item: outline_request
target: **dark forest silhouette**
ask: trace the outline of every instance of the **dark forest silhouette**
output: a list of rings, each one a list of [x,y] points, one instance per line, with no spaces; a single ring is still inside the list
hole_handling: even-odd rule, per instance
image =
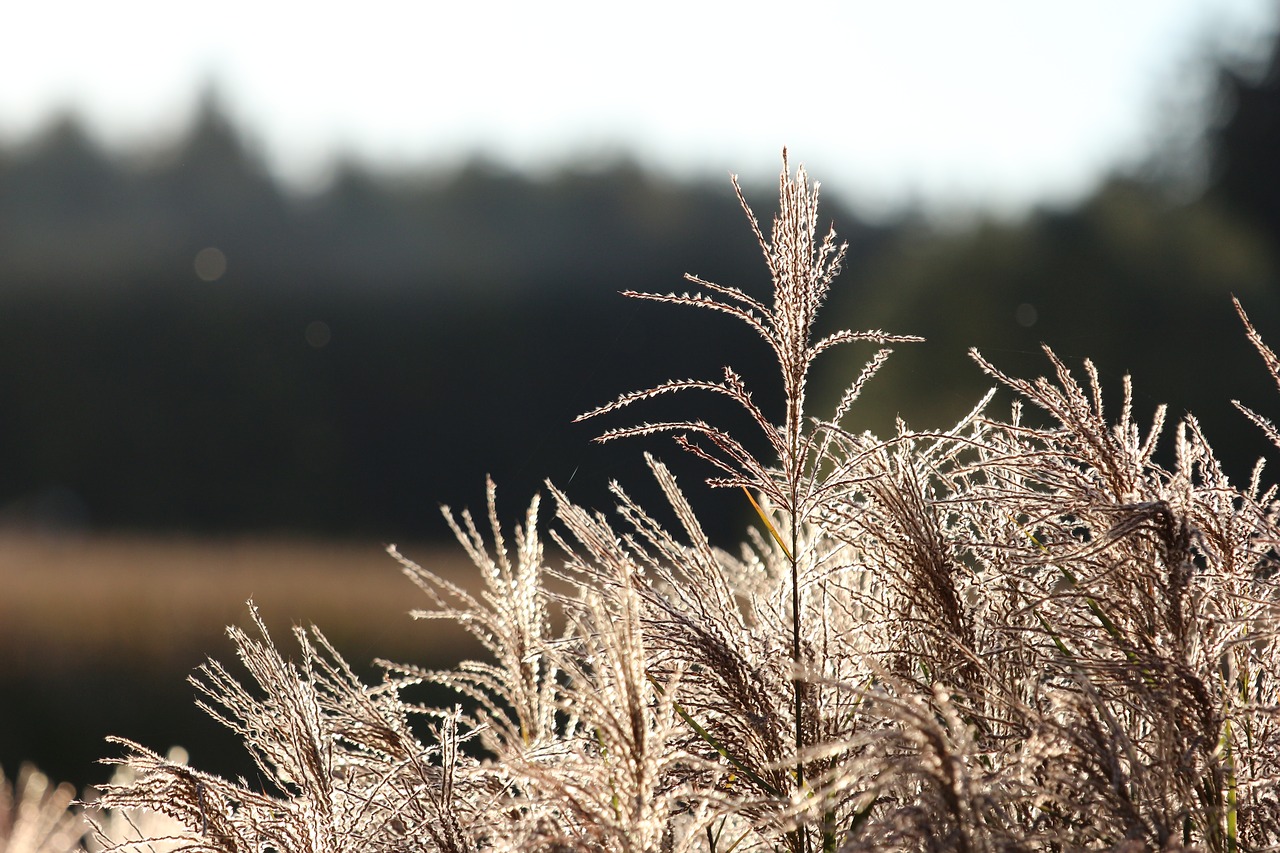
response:
[[[11,524],[204,531],[282,530],[390,538],[437,535],[436,502],[466,502],[489,472],[515,494],[529,493],[547,476],[604,497],[599,470],[625,471],[637,447],[600,448],[570,419],[623,388],[642,385],[693,359],[711,376],[730,348],[753,350],[729,324],[700,324],[616,297],[622,288],[681,289],[684,271],[746,287],[764,287],[764,270],[726,181],[678,185],[625,161],[534,179],[478,159],[451,172],[387,174],[346,161],[325,190],[306,196],[279,186],[211,94],[205,94],[185,135],[166,148],[126,157],[103,150],[71,116],[0,156],[0,519]],[[1068,355],[1091,356],[1112,376],[1131,369],[1142,394],[1201,412],[1214,427],[1248,432],[1225,400],[1265,393],[1265,377],[1225,366],[1222,345],[1245,365],[1249,357],[1226,294],[1238,293],[1263,327],[1276,316],[1275,255],[1280,216],[1275,139],[1279,102],[1275,61],[1260,80],[1224,70],[1222,91],[1237,108],[1207,134],[1215,166],[1208,191],[1188,202],[1150,181],[1118,176],[1076,209],[1038,211],[1021,221],[940,233],[911,224],[872,228],[834,203],[825,208],[852,248],[844,289],[835,296],[839,324],[923,334],[931,340],[892,361],[860,416],[881,426],[897,413],[936,424],[963,413],[980,392],[981,379],[963,353],[970,344],[1028,371],[1043,369],[1035,348],[1045,340]],[[1241,465],[1261,446],[1241,438]]]
[[[204,531],[313,531],[382,538],[435,536],[437,501],[466,502],[489,472],[516,494],[531,492],[548,476],[605,497],[598,470],[625,471],[637,447],[600,448],[570,418],[623,388],[643,385],[693,356],[711,376],[730,347],[753,351],[729,324],[695,324],[616,297],[624,288],[680,289],[685,271],[750,288],[764,286],[764,271],[726,182],[678,185],[625,161],[534,179],[478,159],[451,172],[390,174],[343,162],[324,191],[302,196],[279,186],[211,94],[205,94],[183,138],[146,156],[110,154],[70,116],[0,157],[0,464],[0,518],[11,524]],[[1222,347],[1249,362],[1226,294],[1240,294],[1264,328],[1275,312],[1277,69],[1256,80],[1224,70],[1222,91],[1237,108],[1207,135],[1215,168],[1205,194],[1179,201],[1157,183],[1119,176],[1074,210],[1039,210],[1022,221],[940,233],[911,224],[872,228],[834,203],[826,210],[852,247],[844,289],[835,296],[839,323],[923,334],[931,340],[892,361],[860,416],[882,427],[895,413],[938,424],[963,412],[982,389],[980,377],[963,353],[971,344],[1027,370],[1041,370],[1036,344],[1045,340],[1069,355],[1092,356],[1113,376],[1133,370],[1142,394],[1202,413],[1213,427],[1247,432],[1225,400],[1265,393],[1265,376],[1226,369]],[[1242,437],[1241,465],[1261,446]]]
[[[272,180],[212,97],[205,97],[188,132],[174,146],[131,164],[107,156],[70,117],[18,150],[0,154],[0,368],[2,500],[10,523],[158,529],[320,531],[387,538],[431,535],[439,529],[435,503],[468,499],[489,471],[517,493],[531,492],[547,475],[589,485],[603,455],[636,455],[630,450],[595,449],[570,420],[626,383],[644,383],[693,348],[716,370],[733,337],[680,338],[680,328],[617,297],[624,287],[678,288],[685,270],[744,283],[765,281],[728,185],[677,185],[625,164],[534,180],[479,161],[451,173],[379,175],[352,162],[342,165],[327,190],[312,196],[290,195]],[[839,212],[841,231],[862,247],[881,235]],[[197,255],[216,249],[210,270],[198,270]]]

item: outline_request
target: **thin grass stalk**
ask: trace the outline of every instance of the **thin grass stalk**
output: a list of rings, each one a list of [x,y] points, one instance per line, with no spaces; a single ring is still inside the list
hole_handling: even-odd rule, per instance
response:
[[[792,546],[789,556],[791,573],[792,625],[792,659],[794,670],[792,682],[793,686],[795,725],[795,746],[797,757],[795,772],[797,791],[803,791],[805,786],[805,772],[803,760],[799,757],[802,753],[805,746],[803,726],[803,691],[801,677],[801,626],[799,576],[798,562],[796,556],[798,550],[797,525],[794,515],[792,521],[791,542]],[[800,835],[803,851],[809,851],[808,835],[802,827],[796,830]]]
[[[793,693],[793,710],[795,721],[795,744],[797,759],[794,770],[795,786],[798,791],[803,791],[805,786],[805,773],[804,762],[800,757],[805,746],[803,726],[803,690],[801,680],[801,631],[798,552],[798,526],[793,515],[790,533],[791,542],[789,547],[760,505],[744,485],[743,491],[776,543],[781,548],[789,563],[791,584],[791,637],[792,641],[791,656],[794,670],[792,679]],[[808,850],[808,837],[802,827],[795,831],[802,850]],[[828,847],[828,832],[824,829],[824,852]],[[792,493],[793,505],[799,500],[794,487]]]

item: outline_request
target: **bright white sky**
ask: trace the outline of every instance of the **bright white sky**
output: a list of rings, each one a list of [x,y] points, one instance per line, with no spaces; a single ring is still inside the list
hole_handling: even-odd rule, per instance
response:
[[[113,145],[168,138],[188,119],[195,91],[214,80],[236,118],[276,169],[292,180],[316,182],[337,150],[393,164],[449,163],[477,150],[523,168],[556,165],[596,150],[627,148],[643,161],[684,175],[740,173],[747,179],[771,180],[783,143],[830,189],[873,210],[917,199],[936,205],[1016,210],[1037,200],[1066,200],[1083,193],[1108,167],[1134,159],[1153,138],[1169,105],[1205,84],[1194,62],[1211,48],[1261,42],[1272,30],[1275,0],[849,0],[579,2],[572,0],[298,2],[294,0],[110,0],[11,0],[0,16],[0,139],[24,139],[61,108],[83,113],[99,136]]]

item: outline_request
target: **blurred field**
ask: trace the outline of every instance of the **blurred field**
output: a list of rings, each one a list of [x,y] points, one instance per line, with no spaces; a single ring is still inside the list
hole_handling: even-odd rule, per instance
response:
[[[476,649],[457,627],[437,621],[414,621],[407,612],[428,602],[379,543],[323,542],[310,540],[154,538],[127,536],[59,536],[4,532],[0,534],[0,763],[8,770],[21,761],[33,761],[57,777],[84,784],[106,776],[93,762],[117,751],[102,742],[106,734],[128,735],[160,750],[182,742],[206,768],[242,772],[243,755],[234,741],[194,707],[195,691],[185,680],[206,657],[215,657],[240,673],[224,626],[248,624],[247,599],[253,598],[285,656],[296,656],[290,625],[317,625],[356,669],[375,679],[374,657],[434,666],[448,665]],[[404,555],[463,585],[474,585],[477,572],[460,550],[398,543]]]
[[[224,626],[248,621],[247,599],[253,599],[280,640],[290,624],[316,624],[336,643],[346,640],[362,647],[383,646],[378,655],[414,654],[431,658],[455,656],[431,639],[447,626],[434,622],[413,622],[407,612],[427,602],[379,543],[364,545],[293,540],[77,537],[1,534],[0,549],[0,674],[20,674],[74,663],[133,668],[169,665],[196,652],[202,655],[225,648]],[[450,578],[467,584],[476,573],[460,549],[400,547],[406,555]]]

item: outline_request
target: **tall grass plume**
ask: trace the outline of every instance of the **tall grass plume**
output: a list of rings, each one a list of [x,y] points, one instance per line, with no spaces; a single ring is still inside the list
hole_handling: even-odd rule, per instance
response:
[[[992,412],[995,389],[950,427],[875,435],[856,427],[857,399],[896,346],[919,339],[875,330],[816,334],[815,321],[842,265],[846,246],[819,225],[818,187],[783,157],[778,214],[766,231],[733,181],[773,285],[766,296],[687,275],[690,291],[627,296],[727,315],[750,327],[776,356],[777,376],[745,378],[730,365],[717,378],[671,380],[620,396],[581,417],[615,420],[667,394],[688,396],[689,416],[608,426],[601,441],[668,435],[706,464],[714,494],[757,514],[736,549],[716,547],[670,469],[646,457],[676,524],[667,526],[614,482],[615,512],[584,508],[551,482],[514,528],[504,527],[492,482],[483,515],[445,513],[479,575],[477,588],[462,588],[391,550],[423,597],[417,618],[455,620],[481,643],[486,655],[443,671],[384,661],[381,681],[364,683],[318,629],[297,629],[287,654],[254,616],[252,630],[231,629],[246,677],[211,660],[196,679],[206,709],[242,738],[259,771],[253,783],[220,778],[122,741],[129,779],[105,787],[98,808],[154,811],[174,821],[167,849],[237,853],[335,851],[675,851],[1032,850],[1262,850],[1280,845],[1280,679],[1277,497],[1260,464],[1247,484],[1230,483],[1194,416],[1165,428],[1165,409],[1140,424],[1127,378],[1107,408],[1098,371],[1088,362],[1075,369],[1046,347],[1046,376],[1022,380],[975,351],[976,365],[1018,399],[1007,413]],[[867,346],[867,359],[830,412],[810,411],[809,381],[821,355],[840,346]],[[735,434],[697,414],[697,393],[726,398],[746,413],[755,435]],[[411,698],[424,682],[451,689],[457,703],[425,708]],[[146,838],[114,836],[101,821],[98,842],[109,850],[147,850]],[[1280,383],[1279,362],[1240,309],[1246,333]],[[1271,421],[1244,409],[1280,446]],[[1023,418],[1032,406],[1045,427]]]

